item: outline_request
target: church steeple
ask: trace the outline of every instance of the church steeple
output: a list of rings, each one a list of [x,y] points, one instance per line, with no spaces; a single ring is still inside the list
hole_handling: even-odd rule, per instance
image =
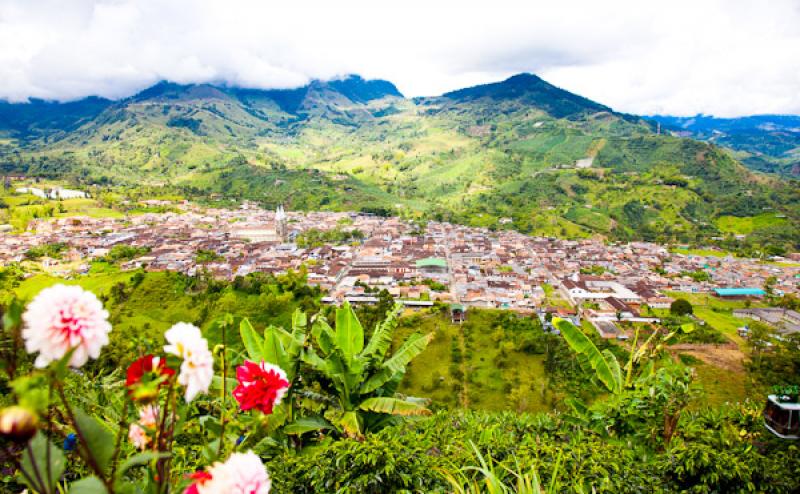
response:
[[[282,242],[286,242],[287,238],[286,215],[282,204],[279,204],[276,210],[275,216],[276,226],[276,232],[280,238]]]

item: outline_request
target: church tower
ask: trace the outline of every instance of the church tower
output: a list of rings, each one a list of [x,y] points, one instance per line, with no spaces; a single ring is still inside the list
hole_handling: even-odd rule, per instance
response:
[[[278,236],[282,242],[287,242],[287,233],[286,216],[282,203],[277,207],[275,215],[276,227],[276,232]]]

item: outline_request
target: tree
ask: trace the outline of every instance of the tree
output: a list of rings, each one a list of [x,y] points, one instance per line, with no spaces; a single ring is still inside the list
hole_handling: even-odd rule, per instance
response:
[[[680,298],[675,300],[674,300],[670,306],[670,312],[675,315],[681,316],[691,314],[693,314],[693,306],[689,301],[685,299]]]

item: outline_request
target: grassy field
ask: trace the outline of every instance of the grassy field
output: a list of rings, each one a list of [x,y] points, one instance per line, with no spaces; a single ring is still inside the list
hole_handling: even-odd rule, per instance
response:
[[[733,403],[741,401],[747,397],[746,380],[743,372],[736,372],[703,362],[701,362],[693,365],[695,370],[695,383],[699,385],[704,392],[704,396],[693,405],[694,408],[701,408],[707,406],[719,405],[725,403]]]
[[[721,250],[711,249],[692,249],[674,248],[669,251],[671,252],[686,255],[702,256],[707,257],[717,257],[722,258],[731,255],[729,252]]]
[[[732,341],[736,343],[741,347],[744,341],[737,333],[737,329],[747,324],[748,320],[734,317],[732,313],[734,309],[744,308],[747,304],[742,300],[723,300],[709,294],[691,294],[679,292],[667,292],[667,295],[676,298],[683,298],[692,303],[694,310],[694,315],[696,316],[721,332]],[[757,302],[752,302],[750,306],[754,307],[763,306],[764,304]]]
[[[552,397],[547,385],[547,378],[543,365],[543,356],[527,354],[516,349],[509,336],[504,334],[503,330],[493,326],[496,311],[470,310],[467,321],[462,325],[452,324],[447,315],[421,314],[406,317],[401,327],[401,336],[416,331],[434,334],[434,339],[428,347],[413,363],[402,385],[402,391],[411,395],[429,397],[436,403],[449,406],[467,406],[474,409],[497,410],[540,411],[553,409]]]
[[[786,219],[778,216],[774,213],[764,213],[759,215],[750,217],[724,216],[719,217],[716,222],[718,228],[724,233],[742,234],[746,235],[751,233],[755,230],[767,227],[786,223]]]

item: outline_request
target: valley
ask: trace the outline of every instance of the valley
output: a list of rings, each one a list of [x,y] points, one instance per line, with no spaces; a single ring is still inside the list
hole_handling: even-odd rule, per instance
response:
[[[794,181],[750,172],[724,149],[687,138],[657,133],[653,121],[621,113],[556,87],[531,74],[520,74],[504,81],[425,98],[404,99],[391,83],[352,76],[289,90],[250,90],[204,85],[162,83],[120,102],[92,99],[63,104],[39,102],[0,105],[0,130],[8,139],[0,151],[0,169],[6,174],[66,180],[73,186],[126,187],[138,184],[167,188],[198,200],[220,197],[253,200],[273,209],[280,202],[295,210],[350,211],[376,207],[397,214],[485,227],[508,228],[534,235],[707,244],[712,243],[745,255],[779,254],[798,250],[799,189]],[[753,222],[763,216],[780,218],[777,222]],[[754,226],[738,228],[736,222]]]

